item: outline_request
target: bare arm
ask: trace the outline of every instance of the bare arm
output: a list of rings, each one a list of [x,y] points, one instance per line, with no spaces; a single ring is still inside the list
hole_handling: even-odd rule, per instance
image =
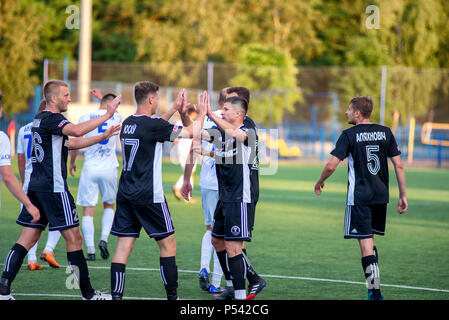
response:
[[[25,166],[26,162],[25,155],[26,154],[20,153],[17,154],[18,160],[18,167],[21,180],[22,184],[23,185],[25,177]]]
[[[406,195],[406,187],[404,166],[401,159],[399,155],[397,156],[391,158],[391,159],[393,163],[395,171],[398,184],[399,191],[398,208],[398,213],[401,214],[407,211],[408,205]]]
[[[108,103],[106,112],[103,116],[78,124],[74,124],[70,123],[65,126],[62,131],[62,134],[76,137],[80,137],[93,130],[99,126],[113,116],[116,111],[118,106],[120,102],[121,96],[117,96],[117,97]]]
[[[118,135],[120,131],[121,127],[121,125],[115,125],[117,126],[113,126],[103,133],[102,134],[86,138],[70,138],[68,148],[69,150],[80,149],[90,146],[108,139],[112,136],[114,135]]]
[[[321,195],[322,191],[321,189],[324,187],[324,181],[331,176],[338,166],[341,161],[340,159],[334,156],[332,156],[332,157],[323,169],[321,174],[320,177],[316,183],[314,188],[315,192],[317,195]]]
[[[240,141],[242,141],[246,140],[247,136],[246,132],[236,127],[220,117],[211,111],[210,107],[206,115],[222,130],[225,131],[226,134]]]
[[[39,211],[31,202],[28,197],[23,190],[21,185],[14,173],[11,166],[8,165],[4,166],[0,166],[0,172],[2,176],[4,182],[8,189],[13,195],[16,199],[20,201],[31,215],[33,218],[32,223],[36,222],[40,219],[40,215]]]

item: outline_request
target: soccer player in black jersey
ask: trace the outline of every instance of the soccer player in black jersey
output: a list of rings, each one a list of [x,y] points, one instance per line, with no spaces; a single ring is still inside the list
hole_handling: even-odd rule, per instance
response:
[[[174,234],[174,227],[164,194],[162,180],[162,150],[164,141],[173,141],[177,138],[186,138],[199,137],[206,112],[206,105],[210,102],[206,91],[202,94],[197,107],[198,115],[193,123],[186,114],[187,106],[185,90],[181,90],[173,106],[181,115],[184,127],[177,127],[167,121],[169,116],[175,112],[169,112],[160,118],[153,116],[157,109],[159,101],[159,86],[153,83],[144,81],[136,84],[134,88],[134,94],[137,105],[137,112],[124,120],[120,137],[122,145],[123,167],[119,183],[117,198],[117,207],[113,224],[111,234],[118,236],[118,242],[111,266],[111,293],[114,300],[122,299],[124,291],[126,265],[142,226],[150,237],[155,239],[160,249],[160,271],[168,299],[177,300],[178,274],[175,258],[176,252],[176,244]]]
[[[212,232],[212,242],[219,258],[224,274],[228,270],[233,288],[228,285],[223,293],[215,298],[222,298],[247,299],[245,284],[248,267],[247,262],[243,254],[243,242],[251,240],[255,214],[255,206],[258,199],[259,188],[258,181],[258,170],[252,172],[251,168],[258,164],[257,159],[257,132],[253,122],[244,122],[248,107],[247,100],[237,96],[226,98],[222,118],[213,113],[209,107],[207,115],[219,126],[202,132],[202,139],[212,142],[216,147],[214,154],[216,162],[216,168],[219,192],[219,200],[214,217],[214,224]]]
[[[331,152],[332,158],[325,166],[314,188],[317,195],[321,195],[324,182],[335,170],[341,161],[348,157],[348,178],[347,201],[344,229],[344,237],[358,239],[362,257],[361,261],[368,287],[368,300],[378,300],[383,299],[380,289],[380,282],[378,262],[378,252],[374,242],[374,234],[384,235],[385,231],[387,204],[389,200],[389,187],[388,160],[390,157],[395,170],[399,191],[399,198],[397,208],[400,215],[407,210],[406,189],[404,167],[400,157],[400,151],[391,130],[387,127],[376,124],[370,122],[370,116],[373,109],[373,102],[370,97],[363,96],[352,99],[346,112],[348,123],[355,126],[343,131],[338,140],[335,149]]]
[[[113,116],[120,102],[120,96],[109,103],[105,115],[78,125],[70,123],[61,113],[67,111],[67,107],[71,100],[68,86],[65,82],[58,80],[50,80],[44,86],[44,95],[47,105],[44,111],[36,115],[32,128],[33,141],[32,158],[33,171],[31,175],[27,194],[31,201],[40,210],[40,219],[36,222],[24,206],[16,222],[23,227],[21,235],[7,255],[0,285],[0,295],[10,295],[10,286],[20,269],[23,259],[29,250],[38,240],[43,230],[48,224],[50,230],[59,230],[66,242],[68,263],[78,280],[83,299],[90,300],[102,300],[111,299],[111,295],[106,295],[92,288],[85,258],[82,249],[82,240],[76,206],[67,186],[67,158],[69,149],[80,149],[105,140],[118,133],[120,125],[112,127],[101,135],[88,138],[79,138],[99,126],[108,119]],[[78,138],[71,138],[67,136],[74,136]]]

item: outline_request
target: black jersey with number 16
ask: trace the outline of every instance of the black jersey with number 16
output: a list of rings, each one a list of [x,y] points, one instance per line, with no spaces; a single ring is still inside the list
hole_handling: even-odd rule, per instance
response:
[[[162,180],[162,150],[164,141],[174,140],[180,132],[183,127],[177,127],[162,119],[158,118],[149,117],[145,115],[132,115],[123,121],[120,136],[123,160],[123,170],[120,178],[117,196],[117,201],[130,201],[136,204],[161,203],[165,201]]]
[[[376,124],[369,123],[367,124],[359,124],[343,131],[336,144],[335,149],[330,153],[342,160],[348,157],[348,178],[347,205],[361,205],[389,203],[389,188],[388,157],[393,157],[401,154],[391,130],[387,127]]]

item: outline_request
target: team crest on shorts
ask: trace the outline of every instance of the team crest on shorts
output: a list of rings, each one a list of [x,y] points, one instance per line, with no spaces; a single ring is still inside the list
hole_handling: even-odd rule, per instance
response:
[[[240,233],[240,228],[237,226],[233,226],[231,229],[231,233],[235,236],[239,235]]]

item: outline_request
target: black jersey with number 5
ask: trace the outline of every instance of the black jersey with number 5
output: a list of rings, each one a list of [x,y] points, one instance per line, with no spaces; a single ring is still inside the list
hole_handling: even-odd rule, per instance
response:
[[[45,110],[36,115],[32,125],[32,138],[33,144],[31,156],[32,165],[33,169],[30,178],[28,189],[30,190],[44,192],[68,192],[67,181],[68,136],[62,134],[63,128],[70,123],[62,114]]]
[[[343,131],[338,140],[335,149],[330,153],[343,161],[348,156],[348,178],[347,205],[361,205],[389,203],[389,186],[388,157],[393,157],[401,154],[391,130],[387,127],[376,124],[368,123],[370,124],[359,124]]]
[[[164,141],[173,141],[178,135],[182,128],[175,126],[160,118],[155,118],[144,115],[132,115],[123,121],[120,136],[123,160],[123,168],[119,182],[117,200],[126,201],[131,201],[136,204],[161,203],[165,201],[162,180],[162,150]]]

